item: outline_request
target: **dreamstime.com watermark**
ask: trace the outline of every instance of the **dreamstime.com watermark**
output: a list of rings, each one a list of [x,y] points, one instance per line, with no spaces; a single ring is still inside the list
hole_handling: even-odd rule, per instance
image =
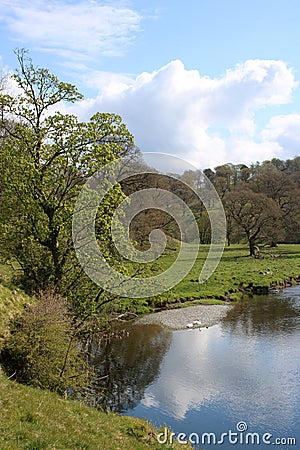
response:
[[[147,186],[147,177],[152,176],[166,177],[173,180],[173,185],[179,182],[193,192],[204,207],[210,222],[211,238],[209,251],[198,277],[200,283],[205,282],[212,274],[218,265],[224,249],[226,236],[226,219],[222,203],[216,190],[205,174],[200,172],[196,188],[194,183],[168,173],[177,171],[197,172],[197,169],[186,161],[171,155],[156,153],[146,153],[148,168],[143,164],[130,164],[127,158],[121,158],[107,164],[89,178],[81,190],[76,202],[73,215],[73,242],[78,260],[88,277],[104,290],[121,297],[142,298],[158,295],[168,291],[185,278],[193,267],[198,255],[200,240],[197,219],[187,203],[178,195],[165,188],[162,182],[159,187]],[[97,240],[95,228],[97,214],[100,206],[105,202],[112,187],[131,177],[139,177],[143,182],[142,188],[131,194],[115,209],[111,226],[111,235],[118,252],[128,261],[143,263],[155,262],[163,253],[166,247],[167,237],[161,229],[155,229],[150,232],[149,238],[150,248],[144,252],[135,248],[129,236],[130,225],[135,216],[141,212],[152,208],[162,211],[172,217],[177,224],[181,237],[177,258],[164,272],[147,277],[138,277],[128,276],[110,265],[100,250]],[[192,237],[193,243],[187,242]]]
[[[230,430],[218,434],[211,432],[204,432],[200,434],[192,432],[188,435],[185,433],[178,433],[170,432],[166,427],[163,432],[162,432],[157,435],[157,441],[161,444],[172,444],[176,442],[185,445],[189,443],[193,445],[234,445],[232,446],[239,445],[247,446],[258,445],[276,445],[282,448],[285,446],[296,446],[296,437],[276,437],[272,434],[267,432],[265,433],[252,432],[248,431],[248,426],[246,422],[241,421],[236,424],[236,430]]]

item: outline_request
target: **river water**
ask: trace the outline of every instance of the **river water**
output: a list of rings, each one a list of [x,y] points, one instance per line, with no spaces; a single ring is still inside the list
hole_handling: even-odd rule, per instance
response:
[[[276,294],[254,297],[237,304],[218,325],[208,328],[171,331],[156,325],[131,325],[125,331],[124,338],[116,337],[99,346],[94,345],[92,350],[93,356],[92,360],[103,378],[101,388],[105,388],[105,397],[100,389],[95,396],[98,403],[124,414],[147,419],[157,427],[166,426],[172,429],[176,436],[161,434],[160,441],[179,439],[183,441],[190,438],[197,448],[206,449],[215,448],[226,449],[265,449],[269,448],[286,449],[300,448],[300,424],[299,415],[300,393],[299,378],[300,372],[300,322],[299,318],[300,304],[300,285]],[[289,438],[296,438],[296,445],[288,443]]]

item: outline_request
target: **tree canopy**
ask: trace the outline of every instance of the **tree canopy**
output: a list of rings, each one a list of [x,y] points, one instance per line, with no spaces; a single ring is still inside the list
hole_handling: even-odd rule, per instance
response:
[[[216,188],[220,196],[223,200],[227,218],[227,234],[228,242],[239,242],[245,237],[249,244],[250,254],[253,255],[255,244],[268,244],[275,245],[279,242],[300,242],[300,192],[299,187],[300,173],[299,156],[293,159],[285,161],[277,159],[254,164],[249,167],[241,164],[226,164],[216,167],[214,171],[208,168],[204,171]]]
[[[78,266],[72,243],[72,212],[76,198],[85,180],[107,163],[134,150],[134,139],[119,115],[98,112],[86,122],[80,121],[75,115],[63,114],[58,111],[61,102],[74,102],[80,100],[82,96],[75,86],[60,81],[46,69],[35,67],[27,53],[23,49],[16,52],[20,68],[12,77],[16,84],[18,95],[12,95],[4,91],[0,95],[1,118],[0,123],[1,135],[0,175],[2,212],[0,222],[1,244],[1,253],[17,261],[22,269],[23,278],[29,288],[34,291],[56,285],[64,295],[80,286],[79,280],[85,278]],[[100,245],[108,258],[112,256],[113,252],[108,231],[111,217],[116,206],[124,197],[120,187],[115,186],[110,192],[107,200],[99,208],[97,219],[97,237]],[[89,286],[88,291],[95,293],[95,287]]]

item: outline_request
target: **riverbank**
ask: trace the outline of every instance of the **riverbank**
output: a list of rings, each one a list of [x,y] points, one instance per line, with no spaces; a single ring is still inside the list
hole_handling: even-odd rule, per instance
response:
[[[269,289],[276,291],[296,283],[300,274],[300,244],[280,244],[274,248],[263,248],[259,258],[250,257],[248,246],[235,244],[225,248],[220,262],[215,271],[205,283],[199,283],[198,280],[209,249],[209,245],[201,245],[196,262],[188,275],[168,292],[156,297],[144,299],[123,299],[119,304],[120,312],[129,311],[139,314],[151,313],[156,311],[196,304],[223,304],[227,302],[235,302],[241,299],[243,295],[248,294],[267,293]],[[174,244],[174,249],[169,248],[159,263],[161,272],[170,267],[177,255]]]
[[[219,322],[233,306],[225,304],[223,305],[204,305],[188,306],[183,308],[166,310],[155,313],[149,314],[141,318],[137,319],[135,323],[142,324],[158,324],[174,330],[179,329],[209,327]]]
[[[0,406],[1,410],[0,433],[0,450],[31,449],[37,449],[78,450],[82,449],[101,450],[141,450],[149,447],[155,450],[160,450],[165,448],[176,449],[182,448],[181,444],[175,442],[171,445],[158,444],[157,437],[158,431],[147,421],[136,418],[107,413],[88,406],[82,402],[64,399],[55,393],[20,384],[10,379],[5,375],[0,366]],[[9,267],[0,265],[0,350],[4,339],[9,335],[9,320],[21,313],[25,305],[30,303],[34,300],[11,283]]]
[[[25,449],[35,449],[78,450],[82,449],[101,450],[141,450],[149,447],[158,450],[166,448],[178,449],[182,447],[176,442],[171,446],[159,444],[156,437],[157,432],[149,422],[140,419],[109,413],[105,413],[77,401],[65,400],[53,392],[43,391],[8,380],[0,370],[0,400],[1,410],[0,433],[0,450]]]

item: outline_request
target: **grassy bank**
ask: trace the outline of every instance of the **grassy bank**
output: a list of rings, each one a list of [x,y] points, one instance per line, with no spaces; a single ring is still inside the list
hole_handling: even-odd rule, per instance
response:
[[[8,336],[8,328],[10,320],[23,310],[23,306],[29,303],[33,300],[28,296],[20,289],[12,284],[11,279],[12,273],[12,269],[6,265],[0,264],[0,349],[4,339]]]
[[[221,261],[216,270],[206,283],[200,284],[197,281],[199,275],[200,269],[203,265],[209,248],[204,246],[200,249],[196,264],[188,276],[170,292],[176,298],[180,299],[197,298],[204,299],[217,298],[224,299],[229,296],[233,299],[237,299],[243,288],[247,287],[251,283],[256,286],[267,286],[274,282],[279,284],[288,277],[294,277],[300,275],[300,245],[289,245],[283,244],[273,249],[267,248],[262,250],[262,257],[258,259],[248,256],[249,251],[247,246],[237,245],[233,245],[225,248]]]
[[[222,303],[226,300],[238,300],[252,283],[255,286],[268,286],[274,283],[279,285],[288,277],[300,276],[300,244],[282,244],[275,248],[263,248],[261,258],[257,259],[249,256],[249,248],[245,245],[234,245],[225,248],[220,262],[216,270],[205,283],[199,283],[198,279],[210,246],[201,245],[196,262],[190,273],[174,288],[161,296],[148,299],[126,299],[119,303],[119,308],[145,313],[151,312],[157,308],[168,308],[174,306],[178,307],[193,304],[215,304]],[[173,244],[174,249],[170,249],[160,258],[157,273],[164,271],[175,261],[177,254],[177,246]]]
[[[42,391],[10,381],[0,372],[0,387],[1,391],[0,398],[1,411],[0,432],[0,450],[31,449],[31,450],[46,449],[77,450],[81,449],[90,450],[121,450],[126,449],[130,450],[150,448],[156,449],[169,448],[180,448],[179,444],[168,447],[157,442],[154,429],[146,422],[135,418],[119,416],[114,414],[107,414],[88,407],[76,401],[64,400],[54,393]]]
[[[181,444],[169,446],[162,445],[157,442],[155,429],[146,422],[135,418],[119,416],[115,414],[107,414],[76,401],[66,400],[54,393],[37,389],[10,381],[0,368],[0,450],[14,450],[18,449],[37,450],[41,449],[72,450],[82,449],[91,450],[114,450],[121,449],[136,450],[148,448],[158,449],[167,448],[181,449]],[[9,334],[8,325],[10,319],[20,313],[26,303],[30,303],[33,300],[12,284],[10,280],[11,272],[8,266],[0,266],[0,332],[1,342]]]

